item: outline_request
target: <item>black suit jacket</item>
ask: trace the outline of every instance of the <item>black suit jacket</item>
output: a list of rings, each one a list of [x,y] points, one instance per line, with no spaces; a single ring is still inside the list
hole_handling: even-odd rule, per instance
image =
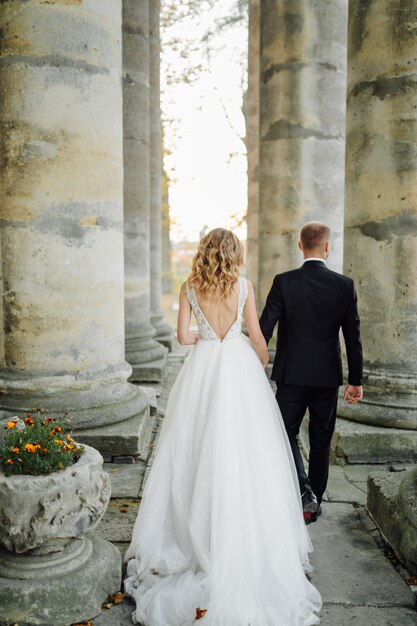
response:
[[[268,344],[278,321],[278,337],[276,354],[273,366],[272,379],[285,384],[327,387],[343,385],[342,365],[339,332],[342,327],[346,348],[349,372],[348,382],[353,385],[361,385],[363,376],[363,360],[360,333],[360,321],[357,306],[357,297],[352,279],[332,271],[322,261],[307,261],[298,269],[276,275],[260,319],[261,329]]]

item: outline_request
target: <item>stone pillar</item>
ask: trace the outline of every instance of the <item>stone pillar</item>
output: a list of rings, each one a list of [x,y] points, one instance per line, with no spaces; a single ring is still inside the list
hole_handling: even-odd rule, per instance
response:
[[[127,382],[131,369],[124,359],[123,265],[123,189],[120,0],[90,0],[85,3],[24,3],[14,0],[0,5],[0,29],[2,40],[0,55],[0,152],[1,251],[3,274],[2,313],[4,318],[3,351],[0,373],[0,409],[4,415],[25,413],[35,407],[44,407],[50,414],[61,417],[65,410],[78,433],[77,440],[97,446],[104,455],[138,452],[139,432],[150,415],[145,393]],[[113,438],[112,429],[117,433],[129,431],[130,435],[121,445]]]
[[[173,281],[171,256],[172,250],[170,235],[170,217],[169,194],[169,185],[168,176],[165,170],[163,169],[161,185],[161,204],[162,221],[161,226],[162,231],[161,236],[162,241],[161,248],[161,272],[162,294],[172,293]]]
[[[264,0],[261,4],[261,53],[259,202],[259,255],[260,295],[262,302],[270,288],[274,274],[299,266],[302,258],[297,246],[299,231],[303,223],[313,220],[326,221],[333,231],[333,251],[329,261],[330,267],[340,271],[342,267],[343,200],[344,194],[344,152],[347,0],[310,0]]]
[[[149,34],[149,0],[123,0],[123,113],[124,135],[124,198],[125,268],[125,322],[126,358],[133,368],[131,380],[142,381],[161,381],[165,368],[167,350],[154,339],[155,331],[150,322],[150,87],[149,83],[150,67]]]
[[[150,274],[151,320],[156,332],[155,338],[162,344],[171,349],[173,341],[173,327],[169,324],[163,322],[164,314],[161,307],[161,294],[162,284],[161,280],[162,256],[162,210],[161,201],[163,168],[162,157],[162,134],[160,96],[160,0],[151,0],[150,5],[150,128]]]
[[[258,259],[259,251],[258,247],[259,225],[259,109],[260,83],[260,0],[249,0],[248,75],[248,86],[245,105],[247,162],[248,191],[247,224],[247,240],[246,263],[248,277],[253,283],[256,299],[258,301]]]
[[[361,313],[366,376],[365,398],[354,410],[348,406],[341,406],[340,414],[345,417],[375,425],[417,430],[417,272],[417,29],[417,4],[411,0],[375,0],[371,3],[351,0],[349,16],[345,241],[345,272],[354,277],[357,287]]]

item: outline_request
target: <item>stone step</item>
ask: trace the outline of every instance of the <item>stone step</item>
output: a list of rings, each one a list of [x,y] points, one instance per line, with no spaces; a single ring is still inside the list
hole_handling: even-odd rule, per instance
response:
[[[109,474],[111,482],[111,498],[127,498],[138,499],[140,494],[145,470],[145,463],[120,464],[116,463],[103,463],[103,469]]]
[[[350,464],[372,464],[401,463],[417,463],[417,431],[373,426],[350,421],[342,418],[337,418],[331,449],[331,461],[335,464],[341,465]],[[307,457],[309,448],[308,439],[308,418],[305,418],[300,433],[300,442]]]
[[[321,618],[320,626],[350,626],[354,625],[361,626],[416,626],[417,622],[417,615],[415,611],[411,609],[403,608],[372,607],[367,605],[360,607],[347,607],[343,605],[329,603],[324,605],[320,616]],[[104,622],[99,623],[104,625]]]
[[[417,574],[417,468],[406,472],[377,472],[370,475],[368,481],[368,498],[367,505],[369,511],[379,528],[381,533],[386,541],[392,548],[402,563],[415,577]]]
[[[391,462],[410,463],[417,462],[417,431],[373,426],[338,418],[332,444],[333,462],[340,464],[349,463],[384,463]]]
[[[318,522],[309,526],[309,531],[315,550],[312,556],[313,573],[312,582],[321,591],[323,603],[342,605],[346,607],[395,607],[412,610],[415,606],[415,597],[410,588],[375,543],[370,533],[366,530],[359,517],[359,509],[349,504],[339,503],[324,503],[323,513]],[[326,621],[329,626],[340,626],[338,621],[332,622]],[[368,622],[355,622],[362,626]]]
[[[149,444],[152,438],[152,432],[155,426],[156,416],[155,412],[148,407],[140,413],[132,417],[121,422],[105,425],[100,427],[80,430],[74,432],[74,438],[79,442],[96,448],[106,460],[116,456],[132,456],[144,461],[146,461],[149,451]]]
[[[101,615],[95,618],[92,623],[96,626],[132,626],[133,622],[131,617],[135,607],[134,602],[127,598],[124,602],[108,610],[104,610]],[[404,626],[401,622],[398,626]]]

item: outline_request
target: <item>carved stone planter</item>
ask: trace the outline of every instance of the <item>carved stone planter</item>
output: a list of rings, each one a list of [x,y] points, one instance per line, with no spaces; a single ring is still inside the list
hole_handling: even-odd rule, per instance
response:
[[[102,469],[102,456],[93,448],[85,445],[85,452],[75,464],[60,472],[38,476],[23,475],[7,477],[0,471],[0,624],[41,625],[65,626],[94,617],[100,612],[102,603],[108,595],[120,589],[121,560],[119,551],[111,544],[96,537],[83,535],[95,528],[104,514],[110,498],[110,479]]]

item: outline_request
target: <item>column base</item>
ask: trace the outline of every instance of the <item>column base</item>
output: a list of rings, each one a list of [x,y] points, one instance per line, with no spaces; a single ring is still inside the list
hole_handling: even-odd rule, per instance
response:
[[[152,326],[147,325],[140,328],[137,333],[127,334],[125,339],[126,353],[126,359],[132,368],[132,373],[129,379],[132,382],[162,382],[165,378],[167,366],[167,348],[155,341],[155,331]]]
[[[417,431],[417,381],[414,376],[400,375],[382,371],[374,372],[366,371],[364,377],[364,398],[358,405],[350,405],[343,401],[339,402],[338,416],[353,421],[382,427]],[[343,392],[341,388],[341,398]]]
[[[174,329],[170,324],[163,322],[164,313],[162,312],[159,313],[151,313],[151,322],[155,330],[155,340],[159,343],[168,348],[169,351],[171,352],[173,348],[174,336]]]
[[[109,451],[112,456],[125,454],[140,455],[143,447],[144,433],[150,427],[150,401],[146,391],[126,381],[133,369],[125,362],[117,366],[103,370],[90,370],[71,375],[42,375],[38,372],[16,372],[9,370],[0,371],[0,417],[8,417],[12,415],[23,417],[37,408],[44,409],[47,415],[57,418],[65,417],[74,429],[74,435],[80,443],[85,443],[98,449],[102,455],[109,456]]]
[[[43,556],[17,555],[2,549],[0,551],[0,626],[15,624],[22,626],[65,626],[91,619],[101,613],[101,606],[109,594],[114,593],[120,589],[121,579],[121,556],[119,550],[107,541],[95,536],[79,540],[75,540],[60,553],[54,553]]]
[[[165,352],[163,357],[146,363],[132,363],[132,376],[128,379],[132,382],[161,383],[165,380],[167,371],[168,349],[164,347]]]
[[[140,413],[128,419],[124,420],[122,424],[118,423],[111,424],[88,429],[76,430],[73,435],[76,441],[96,448],[102,455],[106,459],[123,456],[133,456],[136,461],[146,461],[149,451],[149,447],[152,437],[152,431],[155,425],[156,417],[155,411],[151,411],[149,407]]]
[[[387,428],[355,422],[339,418],[338,417],[331,447],[331,459],[333,463],[341,465],[350,464],[375,464],[398,463],[417,463],[417,431],[401,429]]]

